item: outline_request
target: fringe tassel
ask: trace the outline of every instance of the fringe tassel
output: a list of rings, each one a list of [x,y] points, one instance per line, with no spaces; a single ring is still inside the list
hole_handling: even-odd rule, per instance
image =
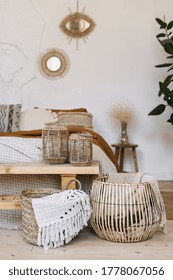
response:
[[[70,218],[64,219],[60,222],[55,223],[55,224],[39,228],[38,239],[38,246],[43,246],[45,250],[47,250],[51,248],[56,248],[68,243],[82,230],[84,226],[86,226],[91,214],[91,210],[90,206],[89,201],[83,201],[82,203],[84,207],[77,212],[74,216]]]

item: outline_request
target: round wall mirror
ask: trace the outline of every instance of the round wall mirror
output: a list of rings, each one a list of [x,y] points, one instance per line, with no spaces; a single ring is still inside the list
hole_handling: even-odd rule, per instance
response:
[[[68,57],[62,50],[56,49],[50,49],[45,52],[39,57],[39,69],[41,74],[45,77],[49,79],[57,79],[62,77],[66,74],[69,69],[69,61]]]
[[[50,69],[52,71],[58,71],[60,69],[61,65],[61,60],[57,57],[54,56],[50,57],[47,61],[47,65],[48,69]]]

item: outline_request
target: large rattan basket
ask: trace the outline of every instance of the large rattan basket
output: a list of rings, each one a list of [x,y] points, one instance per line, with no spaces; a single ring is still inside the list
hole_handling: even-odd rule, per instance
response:
[[[43,157],[44,161],[50,164],[63,164],[67,162],[68,158],[68,130],[65,126],[61,125],[60,124],[59,126],[57,122],[53,123],[47,123],[42,131],[42,137]]]
[[[92,136],[91,134],[86,132],[81,132],[83,133],[73,133],[69,138],[69,160],[72,165],[77,166],[90,166],[92,163],[93,152],[92,145]]]
[[[23,190],[21,194],[22,196],[22,232],[24,240],[32,244],[37,245],[38,230],[38,226],[36,221],[34,211],[32,205],[32,198],[39,198],[53,194],[58,192],[59,190],[51,188],[38,188],[34,189],[32,188],[28,188],[30,189]]]
[[[115,242],[128,243],[137,242],[146,240],[153,236],[157,229],[160,221],[160,209],[158,205],[156,197],[149,183],[125,184],[107,183],[103,178],[99,178],[94,180],[91,192],[91,201],[92,209],[91,224],[95,232],[100,238]]]

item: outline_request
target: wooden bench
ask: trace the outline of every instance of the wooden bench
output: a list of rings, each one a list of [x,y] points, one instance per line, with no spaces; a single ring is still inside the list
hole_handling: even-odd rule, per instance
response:
[[[43,162],[39,162],[35,163],[34,162],[30,163],[0,163],[0,174],[34,174],[32,175],[39,174],[56,174],[61,176],[61,187],[63,191],[64,187],[69,180],[74,179],[75,179],[77,174],[84,175],[90,174],[91,175],[98,175],[99,173],[99,163],[97,162],[93,162],[91,166],[73,166],[70,164],[53,165],[47,164]],[[14,200],[14,195],[0,195],[0,209],[20,209],[21,207],[20,198],[16,195]],[[74,181],[70,184],[69,188],[75,188],[75,183]]]

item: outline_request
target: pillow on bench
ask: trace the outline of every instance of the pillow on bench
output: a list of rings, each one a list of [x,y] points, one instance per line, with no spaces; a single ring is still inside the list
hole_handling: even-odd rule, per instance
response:
[[[19,126],[20,130],[32,130],[43,129],[45,125],[45,123],[52,122],[54,121],[54,117],[51,111],[49,111],[45,109],[29,109],[31,110],[27,110],[20,113],[20,121]]]
[[[89,113],[83,112],[59,112],[57,115],[58,123],[60,124],[64,124],[66,126],[74,125],[75,126],[81,126],[92,129],[93,125],[92,126],[92,121],[93,115]]]
[[[42,129],[45,127],[45,123],[53,122],[57,120],[59,124],[63,124],[66,126],[72,125],[79,126],[84,126],[88,128],[92,128],[92,116],[89,112],[88,114],[86,108],[65,109],[45,109],[36,107],[33,109],[27,110],[20,113],[20,118],[19,129],[23,131],[24,130],[33,130]]]

